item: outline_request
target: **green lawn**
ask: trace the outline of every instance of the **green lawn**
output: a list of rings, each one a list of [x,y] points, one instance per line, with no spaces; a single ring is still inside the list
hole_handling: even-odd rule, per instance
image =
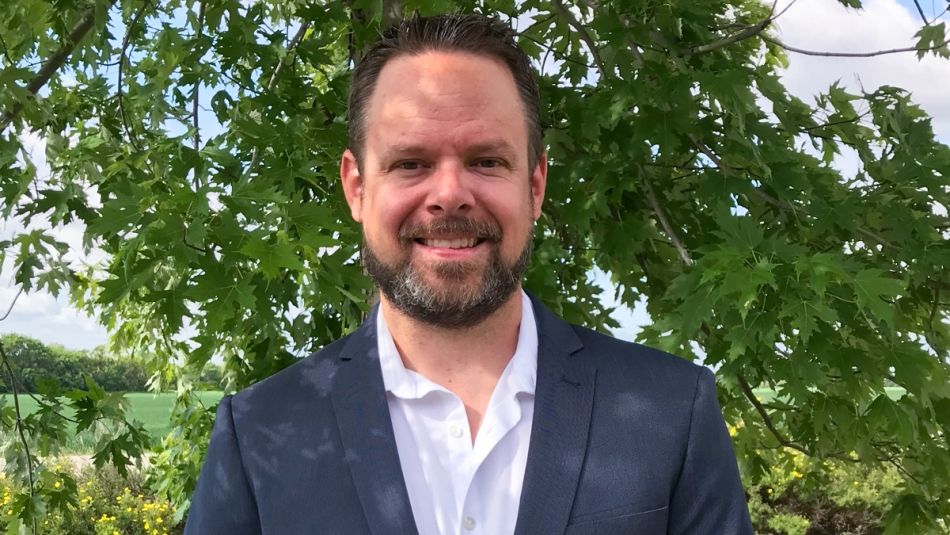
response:
[[[753,392],[762,402],[769,403],[775,400],[777,396],[775,391],[769,388],[763,387],[758,388],[754,388]],[[895,401],[903,397],[906,391],[903,387],[885,387],[885,392],[890,399]]]
[[[176,394],[172,393],[152,394],[154,393],[127,393],[126,397],[129,401],[129,415],[131,420],[136,420],[142,423],[153,438],[158,439],[170,430],[169,418],[174,402]],[[75,436],[68,441],[65,449],[75,452],[82,452],[91,450],[95,440],[91,433],[86,432]],[[215,403],[221,398],[222,393],[218,391],[198,392],[199,399],[207,406]],[[32,398],[26,395],[20,395],[20,406],[25,415],[36,410],[37,404]],[[13,406],[12,395],[0,395],[4,405]],[[67,412],[67,417],[72,415]]]
[[[174,393],[153,394],[149,393],[129,393],[125,395],[130,403],[130,411],[131,419],[142,422],[149,433],[154,439],[158,439],[170,430],[169,418],[175,397]],[[71,452],[87,452],[91,451],[95,442],[93,435],[87,432],[70,438],[66,445],[66,449]],[[222,393],[218,391],[205,391],[198,394],[202,402],[207,406],[214,404],[221,398]],[[36,409],[36,402],[28,396],[20,395],[20,402],[21,408],[27,415]],[[763,402],[772,402],[775,398],[775,392],[767,388],[757,388],[753,390]],[[895,400],[900,398],[904,393],[903,388],[891,387],[886,388],[888,396]],[[13,402],[11,395],[0,395],[0,399],[4,404],[12,406]]]

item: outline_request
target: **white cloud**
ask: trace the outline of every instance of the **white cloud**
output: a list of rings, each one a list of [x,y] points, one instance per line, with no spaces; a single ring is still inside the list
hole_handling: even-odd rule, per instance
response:
[[[825,90],[837,80],[852,91],[871,91],[882,85],[893,85],[910,91],[914,101],[934,118],[933,126],[939,138],[950,143],[950,99],[947,95],[950,87],[950,61],[929,54],[919,61],[915,53],[900,53],[867,58],[816,57],[789,52],[790,64],[782,77],[789,92],[809,102],[814,95]],[[848,9],[833,0],[799,0],[777,21],[778,35],[787,45],[810,50],[844,52],[863,52],[916,46],[914,35],[922,25],[919,16],[895,0],[865,0],[863,10]]]
[[[18,333],[36,338],[46,343],[58,343],[70,348],[89,349],[105,343],[107,339],[107,332],[95,320],[80,312],[70,304],[65,292],[57,297],[41,290],[20,295],[7,318],[0,323],[0,333]],[[0,239],[9,239],[19,234],[36,229],[48,229],[51,236],[68,244],[68,251],[65,258],[75,270],[104,260],[105,254],[96,248],[86,252],[82,245],[84,226],[76,222],[51,228],[50,222],[45,217],[33,217],[26,224],[16,218],[0,222]],[[37,184],[41,186],[50,177],[50,169],[46,159],[46,140],[34,132],[26,132],[19,135],[23,148],[36,168]],[[18,289],[14,279],[13,262],[14,251],[10,251],[0,268],[0,317],[6,312],[17,295]],[[89,196],[94,200],[99,196]]]

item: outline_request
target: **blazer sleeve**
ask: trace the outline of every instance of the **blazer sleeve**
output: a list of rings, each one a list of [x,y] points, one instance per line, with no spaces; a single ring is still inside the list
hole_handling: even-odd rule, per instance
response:
[[[185,535],[262,535],[256,502],[245,471],[235,429],[232,411],[232,396],[225,396],[219,403],[208,449],[192,500],[184,531]]]
[[[668,534],[679,535],[701,533],[714,533],[726,535],[752,535],[753,531],[731,441],[717,400],[714,375],[708,368],[701,368],[694,395],[686,454],[680,475],[675,485],[670,505]]]

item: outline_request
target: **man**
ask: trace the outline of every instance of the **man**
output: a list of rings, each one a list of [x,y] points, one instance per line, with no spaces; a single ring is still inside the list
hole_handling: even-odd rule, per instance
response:
[[[730,441],[717,403],[712,372],[675,357],[566,324],[521,290],[521,278],[530,257],[534,222],[541,213],[547,170],[538,117],[538,89],[527,59],[503,24],[474,14],[407,20],[376,44],[354,70],[350,100],[350,140],[340,166],[343,190],[353,217],[363,226],[365,268],[381,290],[380,302],[359,330],[272,377],[221,401],[208,453],[193,500],[186,534],[432,534],[503,533],[744,534],[752,533]]]

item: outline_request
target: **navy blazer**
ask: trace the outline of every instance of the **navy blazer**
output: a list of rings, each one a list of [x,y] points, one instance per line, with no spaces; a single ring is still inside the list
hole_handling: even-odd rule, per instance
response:
[[[732,447],[716,398],[714,376],[708,369],[653,349],[621,341],[562,321],[532,297],[539,333],[538,368],[533,424],[516,529],[516,535],[589,534],[752,534],[752,529]],[[377,354],[375,312],[357,331],[265,380],[220,401],[207,456],[193,497],[185,535],[412,534],[417,532],[398,456]]]

